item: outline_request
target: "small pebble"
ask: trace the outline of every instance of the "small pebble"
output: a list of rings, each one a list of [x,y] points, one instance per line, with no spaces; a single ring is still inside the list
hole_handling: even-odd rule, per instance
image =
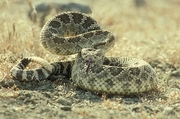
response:
[[[72,104],[72,102],[67,99],[63,98],[64,97],[59,97],[58,99],[58,103],[59,103],[65,106],[71,106]]]
[[[71,111],[71,107],[69,106],[63,106],[65,107],[61,107],[61,110],[67,111]]]
[[[169,114],[173,114],[174,112],[173,113],[174,108],[170,107],[165,107],[163,111],[163,113],[169,115]]]

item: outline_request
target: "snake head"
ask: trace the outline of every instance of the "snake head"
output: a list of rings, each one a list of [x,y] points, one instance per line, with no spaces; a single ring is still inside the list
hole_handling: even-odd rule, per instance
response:
[[[102,63],[102,59],[104,55],[102,54],[104,54],[102,50],[101,49],[87,48],[83,48],[81,51],[81,55],[84,61],[85,63],[86,61],[87,67],[86,71],[87,73],[90,67],[90,65],[95,64]]]

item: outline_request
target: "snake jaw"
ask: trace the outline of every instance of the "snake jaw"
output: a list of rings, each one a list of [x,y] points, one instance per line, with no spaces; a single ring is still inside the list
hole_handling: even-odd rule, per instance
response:
[[[89,69],[91,62],[92,64],[92,58],[89,58],[88,62],[87,63],[87,67],[86,72],[87,74]]]

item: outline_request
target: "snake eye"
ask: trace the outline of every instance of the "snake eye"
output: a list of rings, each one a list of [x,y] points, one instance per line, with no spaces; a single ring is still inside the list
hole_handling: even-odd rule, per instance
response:
[[[94,49],[90,48],[89,47],[88,51],[94,51]]]

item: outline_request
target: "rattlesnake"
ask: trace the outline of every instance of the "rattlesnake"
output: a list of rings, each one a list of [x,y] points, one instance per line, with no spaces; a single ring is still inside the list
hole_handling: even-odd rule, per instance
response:
[[[76,12],[65,12],[50,19],[43,27],[40,34],[42,45],[49,51],[56,54],[63,55],[68,55],[78,53],[76,59],[72,61],[57,62],[49,64],[46,60],[36,57],[31,57],[25,58],[11,69],[12,76],[20,80],[39,80],[48,78],[53,76],[62,75],[66,76],[71,77],[74,84],[75,85],[86,90],[98,93],[130,95],[148,91],[156,88],[157,84],[157,78],[155,70],[146,62],[142,60],[134,58],[124,57],[126,58],[114,57],[105,57],[104,54],[107,50],[113,46],[115,41],[114,37],[110,32],[102,30],[95,20],[89,16],[85,14]],[[34,70],[23,70],[30,62],[37,62],[43,66]]]

